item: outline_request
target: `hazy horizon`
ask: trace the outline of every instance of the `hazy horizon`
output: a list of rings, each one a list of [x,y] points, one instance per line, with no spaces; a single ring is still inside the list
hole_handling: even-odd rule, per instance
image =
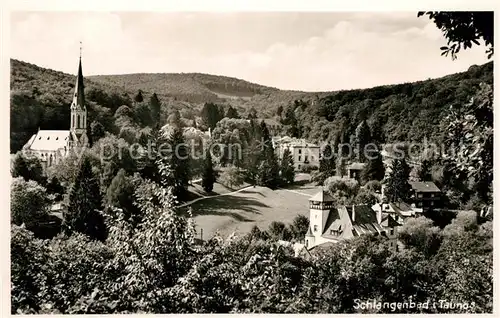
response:
[[[317,13],[192,13],[170,12],[156,13],[134,12],[111,13],[105,12],[16,12],[11,14],[11,58],[71,74],[76,74],[80,43],[83,42],[82,62],[85,76],[169,73],[198,73],[231,77],[278,89],[316,92],[363,88],[424,80],[465,71],[473,64],[481,65],[487,62],[484,46],[461,51],[455,61],[440,55],[440,47],[446,44],[446,40],[439,29],[426,17],[416,18],[416,12],[366,13],[329,12]]]

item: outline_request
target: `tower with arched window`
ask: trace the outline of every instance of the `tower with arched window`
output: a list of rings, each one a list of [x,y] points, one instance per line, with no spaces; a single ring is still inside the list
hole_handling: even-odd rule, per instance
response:
[[[76,135],[78,139],[84,134],[87,128],[87,112],[85,104],[84,87],[82,70],[81,57],[80,58],[77,78],[76,81],[75,88],[71,105],[70,131]]]

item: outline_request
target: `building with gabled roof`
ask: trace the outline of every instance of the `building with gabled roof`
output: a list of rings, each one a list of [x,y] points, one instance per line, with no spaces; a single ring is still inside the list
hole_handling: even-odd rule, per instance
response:
[[[294,166],[295,170],[300,170],[307,167],[314,167],[319,168],[320,150],[320,146],[306,141],[305,139],[300,139],[294,138],[287,136],[282,137],[276,137],[272,138],[272,142],[275,149],[279,158],[282,158],[285,149],[288,149],[290,152],[294,161]]]
[[[412,189],[411,198],[411,203],[415,204],[416,207],[424,211],[426,211],[442,207],[441,202],[441,191],[433,182],[427,181],[410,181],[409,183]]]
[[[369,206],[364,204],[348,206],[338,205],[334,202],[334,198],[322,188],[321,191],[309,199],[310,205],[310,224],[307,232],[305,236],[305,247],[309,249],[321,244],[329,242],[333,243],[367,234],[382,235],[392,238],[396,238],[396,232],[395,228],[401,225],[394,215],[389,213],[384,213],[380,210],[374,210]]]
[[[40,130],[29,139],[27,143],[23,146],[23,151],[28,154],[37,156],[41,161],[43,167],[46,168],[55,164],[62,158],[68,155],[71,149],[78,146],[85,146],[88,139],[86,135],[87,125],[87,113],[85,101],[82,65],[80,56],[78,71],[73,98],[70,107],[71,112],[70,119],[70,130]]]

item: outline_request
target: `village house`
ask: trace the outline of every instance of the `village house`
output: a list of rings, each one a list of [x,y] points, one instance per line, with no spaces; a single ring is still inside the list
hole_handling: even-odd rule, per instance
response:
[[[321,191],[309,199],[310,211],[309,221],[310,225],[305,237],[305,246],[308,250],[320,244],[331,242],[335,243],[344,240],[367,234],[382,235],[388,238],[391,242],[391,246],[396,246],[397,229],[403,224],[396,219],[394,214],[387,213],[379,209],[375,211],[372,207],[363,204],[350,206],[336,205],[332,196],[322,189]]]
[[[441,202],[441,190],[432,182],[427,181],[425,182],[409,182],[412,189],[411,196],[412,203],[416,205],[415,206],[423,211],[426,211],[442,207]]]
[[[286,148],[291,152],[292,157],[294,161],[294,166],[295,170],[299,171],[307,167],[319,168],[320,150],[320,146],[310,143],[303,139],[297,139],[286,136],[284,137],[277,137],[272,139],[273,145],[279,158],[281,159]]]
[[[353,162],[355,163],[352,163],[346,167],[347,173],[349,178],[357,180],[359,183],[361,180],[361,176],[363,171],[366,167],[366,163],[357,162]]]
[[[87,143],[86,131],[87,127],[87,112],[85,103],[83,77],[82,71],[81,56],[80,57],[78,71],[73,98],[70,108],[71,112],[70,119],[70,130],[40,130],[30,138],[28,142],[23,147],[23,151],[28,155],[33,155],[39,158],[44,169],[55,164],[64,157],[67,156],[74,147],[83,146]]]

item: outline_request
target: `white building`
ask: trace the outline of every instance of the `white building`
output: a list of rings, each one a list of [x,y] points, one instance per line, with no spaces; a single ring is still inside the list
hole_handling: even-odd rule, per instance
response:
[[[44,168],[52,166],[62,158],[68,155],[70,151],[73,147],[85,145],[87,139],[86,135],[87,123],[87,112],[85,104],[83,77],[82,71],[81,56],[80,58],[78,72],[73,99],[70,107],[71,111],[70,122],[70,130],[40,130],[34,135],[30,139],[23,147],[23,151],[30,155],[36,155],[40,160]]]
[[[403,224],[395,219],[394,215],[390,213],[385,213],[382,209],[375,210],[367,205],[356,205],[350,206],[336,205],[333,198],[324,190],[321,191],[309,199],[310,207],[310,225],[308,231],[305,236],[305,248],[310,249],[318,245],[330,242],[335,243],[347,239],[366,234],[382,235],[391,240],[391,245],[396,246],[397,229]]]
[[[300,170],[307,166],[315,167],[319,168],[320,150],[320,146],[310,143],[303,139],[297,139],[286,136],[284,137],[273,138],[272,142],[275,149],[279,158],[281,159],[286,148],[291,152],[294,162],[295,170]]]

